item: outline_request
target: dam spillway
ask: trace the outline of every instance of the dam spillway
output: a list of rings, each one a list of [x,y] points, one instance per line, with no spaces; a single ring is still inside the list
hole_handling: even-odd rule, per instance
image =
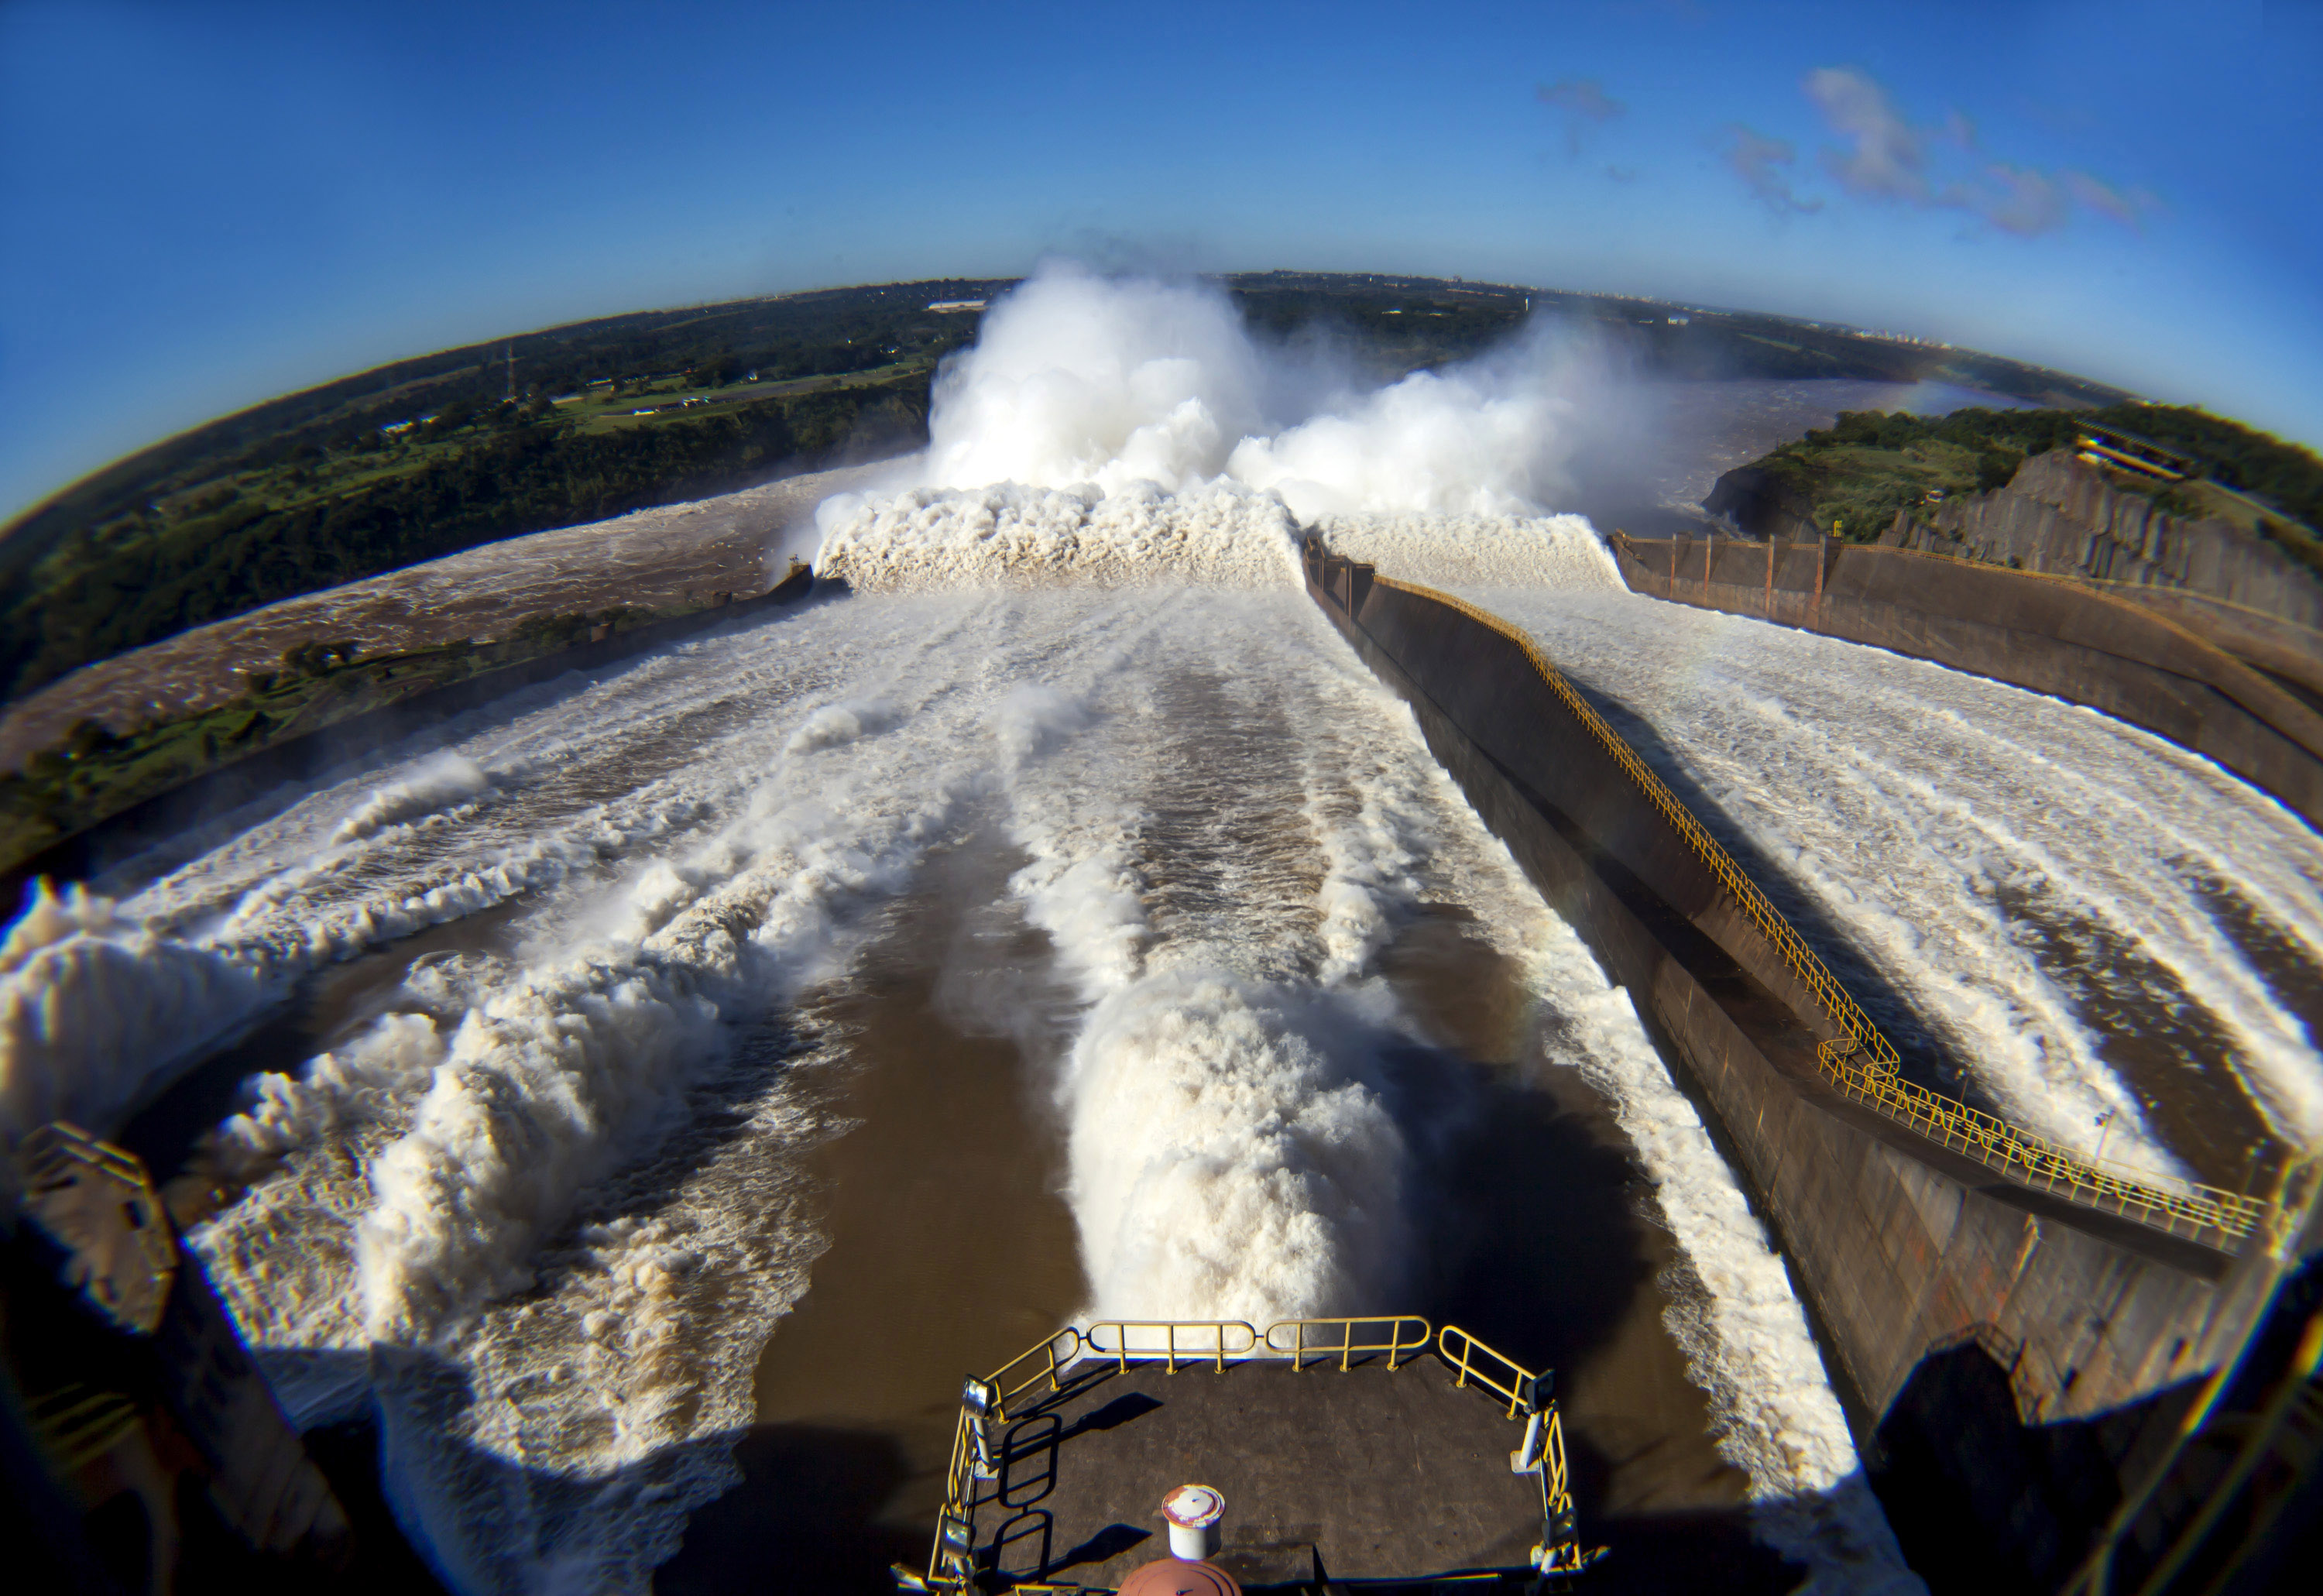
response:
[[[502,709],[333,782],[103,905],[62,904],[21,978],[46,980],[50,1056],[136,1059],[167,1073],[179,1037],[229,1039],[289,1000],[299,1034],[205,1067],[251,1079],[246,1108],[170,1161],[199,1252],[296,1422],[379,1413],[390,1500],[450,1583],[515,1589],[537,1564],[539,1541],[610,1585],[635,1581],[727,1481],[721,1435],[869,1430],[917,1458],[924,1405],[1086,1299],[1131,1311],[1323,1307],[1409,1288],[1529,1358],[1571,1371],[1569,1421],[1609,1534],[1630,1514],[1704,1514],[1675,1558],[1750,1558],[1749,1498],[1786,1491],[1787,1451],[1845,1447],[1839,1411],[1813,1385],[1761,1417],[1750,1469],[1722,1458],[1695,1367],[1717,1336],[1674,1337],[1668,1310],[1715,1320],[1715,1279],[1776,1271],[1747,1217],[1722,1211],[1716,1155],[1680,1104],[1651,1096],[1650,1052],[1582,949],[1507,867],[1409,728],[1288,583],[1261,593],[932,595],[830,601]],[[1584,1078],[1627,1083],[1675,1202],[1707,1204],[1687,1234],[1717,1261],[1698,1267],[1637,1216],[1621,1118]],[[1792,1555],[1862,1558],[1843,1510],[1796,1533]],[[60,1072],[50,1111],[100,1116],[106,1081]],[[849,1144],[955,1174],[894,1188]],[[895,1338],[898,1295],[942,1280],[920,1338]],[[710,1527],[662,1577],[717,1588]],[[1777,1354],[1813,1362],[1795,1304]],[[1539,1204],[1586,1222],[1570,1234],[1533,1224]]]
[[[1799,1274],[1862,1430],[1920,1442],[1911,1475],[1888,1480],[1889,1508],[1920,1498],[1924,1530],[1976,1517],[2002,1555],[1998,1566],[1915,1535],[1907,1545],[1925,1571],[2047,1589],[2066,1580],[2087,1555],[2115,1555],[2129,1519],[2104,1520],[2116,1503],[2144,1504],[2211,1398],[2276,1309],[2303,1316],[2318,1191],[2296,1104],[2270,1160],[2277,1171],[2271,1201],[2198,1186],[2140,1187],[2131,1170],[2109,1174],[1903,1080],[1885,1041],[1715,841],[1520,628],[1457,598],[1382,578],[1368,565],[1330,555],[1318,539],[1306,549],[1308,592],[1389,685],[1413,705],[1432,748],[1551,902],[1578,926],[1717,1123]],[[2112,1441],[2080,1458],[2084,1479],[2064,1484],[2018,1470],[1994,1429],[2074,1422],[2110,1424]],[[1563,625],[1574,653],[1604,643],[1608,628],[1536,594],[1500,593],[1536,628]],[[1927,1371],[1959,1349],[2006,1367],[1997,1389]]]
[[[1910,1558],[1978,1536],[2034,1591],[2104,1502],[2041,1500],[2032,1542],[2002,1535],[2026,1468],[1956,1469],[1980,1434],[2064,1492],[2118,1491],[2130,1450],[2165,1430],[2263,1298],[2317,1069],[2298,985],[2322,940],[2312,846],[2246,788],[2187,759],[2178,796],[2235,821],[2128,917],[2016,914],[2108,845],[2034,827],[2054,869],[1998,871],[1988,899],[1943,878],[1962,834],[1866,830],[1868,818],[1960,810],[1955,757],[1915,763],[1914,693],[1951,715],[1949,685],[1891,682],[1882,655],[1844,650],[1792,737],[1730,732],[1794,690],[1796,659],[1721,637],[1737,668],[1654,702],[1675,611],[1635,599],[1588,522],[1554,514],[1575,392],[1538,349],[1324,400],[1284,419],[1230,310],[1187,290],[1070,280],[1037,285],[1071,335],[997,311],[946,390],[916,486],[821,507],[817,593],[628,658],[553,662],[513,693],[283,767],[175,837],[89,853],[79,887],[38,894],[0,952],[8,1136],[67,1117],[141,1155],[196,1259],[313,1452],[372,1460],[396,1527],[446,1590],[725,1592],[781,1562],[803,1585],[870,1591],[931,1545],[964,1374],[1101,1316],[1277,1320],[1393,1311],[1465,1327],[1529,1370],[1555,1368],[1584,1539],[1611,1547],[1602,1590],[1915,1591]],[[1564,735],[1528,650],[1583,655],[1575,681],[1729,861],[1630,823],[1643,786]],[[1399,639],[1349,564],[1337,611],[1309,601],[1300,539],[1318,528],[1336,551],[1522,616]],[[2120,748],[2044,735],[1983,749],[1993,790],[2121,786]],[[1935,1097],[1990,1116],[1980,1162],[1883,1111]],[[1465,692],[1499,704],[1527,792],[1492,768],[1486,726],[1438,712]],[[1882,1067],[1872,1103],[1814,1086],[1849,1037]],[[2015,1127],[2063,1149],[2064,1191],[2031,1189]],[[1879,940],[1924,894],[1934,926],[1914,966]],[[1823,977],[1751,945],[1777,918],[1796,926]],[[1818,979],[1843,987],[1896,1063],[1817,1000]],[[1894,764],[1871,801],[1842,757],[1850,741]],[[2072,1185],[2097,1162],[2129,1167],[2098,1213]],[[2105,1305],[2089,1358],[2066,1342],[2074,1302]],[[2219,1311],[2178,1350],[2155,1332],[2204,1301]],[[2145,1055],[2109,1045],[2165,1020]],[[2249,1069],[2207,1069],[2220,1035]]]
[[[541,1544],[616,1588],[662,1559],[661,1588],[712,1591],[760,1552],[785,1482],[851,1434],[895,1449],[899,1475],[834,1542],[837,1584],[923,1545],[912,1471],[938,1467],[942,1437],[924,1416],[958,1378],[1094,1301],[1331,1303],[1394,1289],[1562,1371],[1589,1530],[1648,1582],[1715,1565],[1774,1589],[1786,1556],[1859,1588],[1904,1577],[1860,1476],[1843,1404],[1906,1389],[1924,1344],[1868,1331],[1889,1362],[1868,1372],[1815,1341],[1744,1192],[1780,1175],[1731,1133],[1758,1110],[1689,1105],[1657,1057],[1653,993],[1543,904],[1477,819],[1502,824],[1490,796],[1455,790],[1413,722],[1330,634],[1327,612],[1284,582],[1269,589],[941,592],[829,598],[601,674],[546,686],[321,782],[196,854],[115,872],[116,903],[59,904],[17,978],[46,981],[51,1056],[140,1059],[166,1078],[179,1036],[229,1039],[288,1002],[296,1022],[195,1073],[250,1077],[255,1096],[177,1161],[199,1251],[301,1424],[376,1411],[404,1524],[461,1589],[515,1588]],[[1971,1256],[2040,1281],[2060,1256],[2121,1249],[2007,1204]],[[2131,1270],[2197,1294],[2256,1290],[2231,1248],[2167,1234],[2223,1261],[2192,1272],[2139,1255]],[[2048,1362],[2048,1380],[2094,1406],[2123,1370]],[[60,1074],[52,1113],[152,1089]],[[1530,568],[1582,570],[1602,556],[1546,534]],[[1887,1151],[1867,1143],[1795,1163],[1880,1172]],[[1845,1245],[1865,1213],[1924,1214],[1823,1201]],[[1951,1323],[1981,1357],[2007,1315]],[[1142,1130],[1134,1179],[1115,1180],[1127,1124]],[[1788,1078],[1761,1082],[1768,1116],[1798,1100]],[[1630,670],[1598,628],[1602,682]],[[1600,582],[1564,604],[1628,604]],[[1209,1104],[1173,1129],[1171,1101]]]

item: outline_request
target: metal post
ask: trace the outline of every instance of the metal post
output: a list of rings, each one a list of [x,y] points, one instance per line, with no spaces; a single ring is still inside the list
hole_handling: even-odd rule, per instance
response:
[[[1714,547],[1715,538],[1713,530],[1707,534],[1705,539],[1705,565],[1703,587],[1703,601],[1705,606],[1709,604],[1712,569],[1714,565]]]
[[[1813,605],[1816,621],[1820,620],[1820,607],[1823,591],[1827,556],[1827,545],[1824,535],[1818,527],[1816,533],[1816,564]]]
[[[1540,1465],[1538,1452],[1543,1421],[1541,1413],[1537,1410],[1529,1416],[1523,1439],[1519,1449],[1510,1454],[1510,1462],[1511,1472],[1520,1474],[1532,1472]]]
[[[1768,539],[1767,557],[1765,613],[1768,619],[1772,619],[1772,598],[1774,586],[1776,538],[1770,530]]]

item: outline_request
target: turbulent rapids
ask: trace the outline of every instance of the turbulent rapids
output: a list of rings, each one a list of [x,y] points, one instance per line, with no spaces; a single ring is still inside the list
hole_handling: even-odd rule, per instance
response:
[[[1422,923],[1451,922],[1522,989],[1520,1089],[1589,1096],[1637,1170],[1650,1222],[1675,1241],[1659,1319],[1765,1539],[1832,1589],[1910,1588],[1784,1268],[1697,1115],[1575,933],[1544,907],[1388,696],[1299,591],[1295,540],[1306,527],[1400,576],[1462,589],[1534,630],[1580,681],[1661,738],[1666,761],[1809,906],[1894,977],[1895,997],[1982,1094],[2059,1138],[2231,1184],[2213,1126],[2240,1117],[2309,1147],[2323,1134],[2323,1067],[2267,952],[2323,949],[2323,849],[2276,807],[2202,762],[2081,711],[1928,666],[1631,599],[1587,521],[1546,512],[1572,440],[1561,366],[1505,362],[1281,416],[1281,381],[1201,296],[1067,277],[1036,281],[948,377],[923,483],[822,507],[819,569],[855,590],[586,682],[543,687],[31,912],[0,950],[7,1133],[65,1114],[105,1131],[287,1005],[308,1016],[312,1056],[259,1076],[196,1155],[223,1200],[196,1242],[298,1424],[375,1412],[398,1517],[458,1591],[645,1590],[699,1508],[732,1481],[761,1349],[811,1292],[824,1245],[808,1156],[846,1129],[815,1081],[857,1064],[844,1000],[940,860],[974,858],[979,898],[942,911],[1020,938],[1062,1017],[1021,1027],[1027,1123],[1054,1127],[1088,1313],[1257,1322],[1422,1300],[1436,1148],[1477,1102],[1470,1076],[1413,1064],[1446,1041],[1388,967]],[[2166,1013],[2160,1041],[2126,1054],[2107,1032]],[[2242,1065],[2231,1082],[2193,1069],[2219,1038]],[[1556,1220],[1511,1206],[1493,1222],[1516,1230]]]

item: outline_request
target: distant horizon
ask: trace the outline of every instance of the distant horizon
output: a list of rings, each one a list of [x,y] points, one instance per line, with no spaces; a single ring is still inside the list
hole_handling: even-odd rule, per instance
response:
[[[0,541],[87,482],[147,453],[252,411],[393,366],[633,316],[667,315],[733,305],[770,302],[825,293],[950,282],[1022,282],[1028,272],[986,275],[955,272],[934,276],[821,284],[809,288],[626,308],[504,331],[430,349],[401,353],[252,399],[170,430],[111,457],[11,511],[0,522]],[[1565,294],[1712,313],[1768,316],[1887,341],[1918,338],[1900,329],[1869,327],[1843,320],[1742,305],[1475,277],[1382,271],[1352,271],[1298,265],[1184,272],[1185,279],[1224,283],[1240,278],[1290,275],[1463,285],[1533,294]],[[1918,337],[1924,345],[1996,357],[2075,381],[2114,389],[2134,402],[2161,404],[2189,402],[2156,399],[2079,372],[1991,348]],[[1959,386],[1988,392],[1970,382]]]
[[[2006,7],[1918,0],[1870,8],[1829,0],[1476,0],[1420,14],[1369,0],[1332,9],[1187,0],[1168,14],[1015,0],[977,15],[920,0],[849,10],[712,0],[661,12],[522,0],[484,9],[427,0],[382,12],[229,0],[167,8],[112,0],[14,0],[0,22],[0,504],[12,518],[109,463],[216,417],[394,360],[611,315],[939,276],[1020,277],[1051,256],[1174,275],[1289,260],[1315,271],[1529,283],[1884,330],[1999,355],[2235,419],[2310,449],[2323,449],[2323,5],[2034,0]]]

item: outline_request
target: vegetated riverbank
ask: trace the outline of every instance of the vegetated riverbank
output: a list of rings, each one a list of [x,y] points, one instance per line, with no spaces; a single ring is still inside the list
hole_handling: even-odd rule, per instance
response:
[[[2323,568],[2323,462],[2313,452],[2190,408],[2125,403],[2092,410],[1960,410],[1940,417],[1854,412],[1721,478],[1703,505],[1711,514],[1726,516],[1745,532],[1793,538],[1832,533],[1849,542],[1875,542],[1905,514],[1924,518],[1962,497],[2006,489],[2028,460],[2070,444],[2089,425],[2126,429],[2195,457],[2201,477],[2174,484],[2109,472],[2105,479],[2116,492],[2146,498],[2162,513],[2189,523],[2212,519],[2272,544],[2311,570]]]
[[[24,772],[0,776],[0,900],[14,907],[24,881],[33,875],[80,876],[95,867],[109,833],[178,830],[273,782],[304,776],[425,723],[569,672],[589,670],[680,639],[729,614],[804,597],[812,573],[796,564],[782,582],[737,608],[731,593],[666,612],[617,607],[590,614],[556,613],[529,616],[505,642],[482,647],[468,640],[367,660],[346,640],[306,644],[287,652],[282,670],[254,673],[244,694],[207,711],[115,738],[96,721],[83,722],[68,751],[38,755]]]

